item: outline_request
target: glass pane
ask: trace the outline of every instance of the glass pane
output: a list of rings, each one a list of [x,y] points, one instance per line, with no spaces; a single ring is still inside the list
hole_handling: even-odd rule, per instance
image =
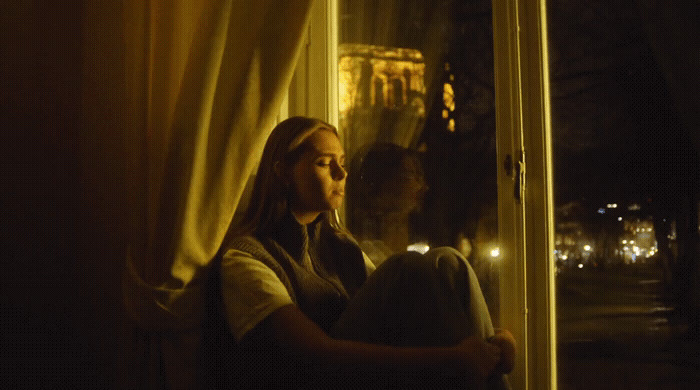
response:
[[[697,331],[692,332],[698,321],[697,246],[698,222],[698,154],[691,141],[693,132],[668,88],[676,70],[658,66],[682,60],[664,51],[668,35],[658,34],[643,15],[645,2],[625,2],[548,0],[548,12],[556,218],[555,238],[557,283],[558,375],[560,389],[594,388],[599,389],[638,388],[670,389],[695,388],[700,378]]]
[[[396,0],[390,1],[340,0],[339,5],[339,76],[340,126],[350,163],[345,222],[374,262],[380,263],[389,254],[405,250],[425,251],[428,247],[451,246],[459,249],[471,262],[479,278],[494,321],[498,323],[498,273],[500,258],[497,233],[495,122],[491,1],[427,0]]]

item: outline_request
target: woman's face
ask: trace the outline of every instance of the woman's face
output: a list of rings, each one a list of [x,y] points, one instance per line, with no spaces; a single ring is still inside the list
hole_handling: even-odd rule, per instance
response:
[[[320,212],[337,209],[341,206],[345,191],[345,185],[347,174],[344,167],[345,161],[345,155],[338,139],[334,132],[324,129],[319,129],[310,135],[304,142],[307,149],[296,164],[292,168],[291,181],[294,192],[291,204],[292,211],[311,212]]]
[[[397,171],[391,179],[384,183],[382,191],[384,193],[385,201],[392,205],[386,208],[395,211],[410,212],[415,211],[421,207],[427,188],[419,161],[414,158],[408,157],[404,157]]]

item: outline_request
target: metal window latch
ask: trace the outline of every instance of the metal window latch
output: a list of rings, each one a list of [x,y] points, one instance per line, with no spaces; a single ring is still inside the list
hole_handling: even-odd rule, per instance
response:
[[[525,174],[526,170],[525,163],[525,154],[524,150],[521,150],[519,160],[514,163],[515,174],[514,193],[514,197],[518,204],[522,203],[525,193]]]
[[[504,163],[504,168],[507,176],[513,176],[514,184],[514,197],[519,204],[524,197],[525,185],[525,153],[521,149],[518,161],[514,162],[512,156],[509,154],[506,155]]]

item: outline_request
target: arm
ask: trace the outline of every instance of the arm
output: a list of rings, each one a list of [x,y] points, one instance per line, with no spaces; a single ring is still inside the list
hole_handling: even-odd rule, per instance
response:
[[[437,378],[460,378],[475,383],[483,382],[491,373],[499,361],[501,352],[498,347],[476,337],[467,338],[457,345],[448,347],[409,348],[385,346],[352,341],[333,339],[308,318],[294,305],[287,305],[276,310],[249,332],[241,342],[246,343],[254,343],[264,339],[270,341],[295,359],[301,359],[320,369],[322,373],[340,373],[341,377],[349,377],[365,376],[369,378],[386,373],[393,375],[408,375],[416,373],[432,373]]]
[[[286,354],[289,358],[282,356],[284,360],[300,363],[303,367],[314,367],[319,374],[339,375],[343,378],[353,379],[368,377],[377,379],[387,375],[411,375],[417,373],[431,373],[437,378],[460,378],[477,382],[488,376],[499,361],[500,355],[498,348],[477,337],[468,338],[455,346],[440,348],[402,348],[333,339],[329,336],[294,305],[285,288],[273,271],[246,253],[232,250],[225,254],[222,264],[222,293],[229,325],[241,346],[255,350],[271,347],[276,351]]]
[[[489,338],[488,342],[493,344],[499,347],[501,352],[500,360],[494,371],[501,373],[509,373],[513,370],[515,362],[516,342],[512,334],[507,329],[495,329],[495,335]]]

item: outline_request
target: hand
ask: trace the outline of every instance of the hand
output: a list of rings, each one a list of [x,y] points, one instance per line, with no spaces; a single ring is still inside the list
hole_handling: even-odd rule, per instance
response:
[[[482,381],[489,377],[501,359],[501,351],[497,344],[487,342],[481,338],[476,336],[471,336],[464,339],[457,345],[457,349],[465,360],[465,368],[470,371],[467,374],[475,376],[477,382]]]
[[[488,339],[488,342],[499,347],[501,352],[500,360],[496,367],[496,371],[500,373],[508,373],[512,371],[515,364],[516,342],[512,334],[508,330],[502,329],[496,329],[495,335]]]

